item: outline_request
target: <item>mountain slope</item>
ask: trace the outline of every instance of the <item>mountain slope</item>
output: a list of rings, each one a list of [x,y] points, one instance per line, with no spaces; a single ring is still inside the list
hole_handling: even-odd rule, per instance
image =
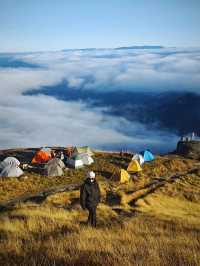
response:
[[[66,101],[76,101],[81,100],[87,104],[88,106],[93,108],[100,107],[106,107],[104,112],[117,117],[123,117],[132,122],[137,121],[152,128],[160,129],[176,133],[176,134],[181,135],[195,131],[200,136],[200,126],[199,128],[200,120],[200,95],[192,93],[180,92],[155,93],[147,92],[140,92],[138,91],[134,92],[123,90],[114,90],[103,92],[99,90],[88,90],[84,88],[74,89],[69,88],[65,81],[54,87],[44,87],[38,91],[34,90],[26,92],[24,95],[33,95],[42,94],[52,96],[58,99]]]
[[[133,176],[129,183],[121,185],[116,182],[111,182],[109,178],[115,170],[122,167],[126,168],[132,156],[107,153],[95,153],[95,164],[88,168],[95,171],[100,184],[102,199],[97,211],[98,221],[98,226],[95,230],[86,226],[87,213],[80,209],[79,200],[79,190],[69,191],[54,194],[39,202],[30,201],[16,205],[13,210],[0,213],[0,265],[110,265],[125,266],[130,265],[177,265],[186,266],[191,265],[198,266],[200,259],[199,251],[200,205],[200,162],[183,158],[175,155],[157,156],[155,161],[145,164],[142,173]],[[48,178],[35,173],[26,173],[28,179],[18,178],[8,178],[0,181],[1,196],[4,192],[4,200],[14,196],[14,194],[22,194],[41,189],[38,185],[51,188],[53,184],[81,181],[85,174],[85,170],[70,170],[61,178]],[[13,151],[16,156],[18,151]]]

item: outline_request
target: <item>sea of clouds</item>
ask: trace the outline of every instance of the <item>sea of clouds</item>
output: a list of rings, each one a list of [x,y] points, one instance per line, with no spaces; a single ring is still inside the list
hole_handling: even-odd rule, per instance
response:
[[[110,149],[114,150],[124,148],[134,150],[149,148],[157,152],[164,152],[174,149],[178,137],[175,132],[170,132],[165,130],[148,126],[137,121],[130,121],[122,116],[114,116],[108,113],[109,106],[91,108],[87,101],[81,100],[65,101],[51,95],[43,95],[41,88],[48,86],[52,90],[56,90],[56,85],[65,81],[69,89],[94,90],[99,93],[104,93],[112,91],[151,92],[161,93],[170,91],[181,92],[193,92],[199,94],[200,82],[200,49],[190,49],[164,48],[162,49],[140,49],[125,50],[105,49],[83,50],[69,50],[54,52],[22,53],[18,54],[0,54],[0,148],[26,147],[62,145],[89,145],[95,148]],[[29,91],[41,92],[31,95],[25,93]]]

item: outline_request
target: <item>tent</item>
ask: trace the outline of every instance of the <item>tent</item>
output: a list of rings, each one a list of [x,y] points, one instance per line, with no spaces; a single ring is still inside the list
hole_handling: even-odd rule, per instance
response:
[[[94,163],[94,161],[92,157],[87,154],[81,154],[79,155],[82,160],[84,165],[92,165],[90,164]]]
[[[42,147],[40,150],[47,152],[50,154],[51,152],[51,148],[46,147]]]
[[[52,158],[54,159],[49,160],[47,164],[46,163],[47,166],[52,165],[57,165],[61,168],[63,168],[61,169],[65,168],[65,164],[64,163],[61,159],[57,158]]]
[[[23,172],[19,166],[15,165],[8,165],[1,171],[0,176],[3,177],[18,177],[24,174],[23,173]]]
[[[141,166],[140,165],[137,160],[132,160],[129,164],[127,170],[129,172],[138,172],[142,170]]]
[[[126,170],[122,169],[119,170],[112,175],[111,180],[115,181],[119,181],[120,183],[124,183],[129,181],[130,177],[130,176]]]
[[[144,162],[144,159],[142,155],[140,154],[135,154],[132,158],[132,160],[137,160],[141,166]]]
[[[142,154],[145,162],[146,161],[150,161],[154,160],[154,156],[153,155],[149,150],[146,150],[142,152]]]
[[[83,146],[85,147],[75,147],[74,152],[73,150],[73,155],[88,154],[90,156],[94,155],[94,154],[91,149],[87,146]]]
[[[56,164],[54,165],[53,164],[45,166],[44,173],[44,175],[49,176],[61,176],[63,175],[63,171],[61,167],[60,167]]]
[[[65,158],[63,151],[58,151],[56,155],[55,156],[55,157],[61,159],[62,160],[66,159]]]
[[[37,152],[33,158],[31,163],[34,164],[44,163],[48,162],[51,158],[51,155],[49,154],[50,153],[42,150],[41,150]]]
[[[65,153],[67,157],[70,157],[72,155],[73,151],[74,148],[72,147],[68,147],[65,149]]]
[[[59,166],[56,161],[49,163],[45,165],[44,171],[44,175],[49,176],[62,176],[63,174],[63,172],[62,167]]]
[[[7,166],[12,165],[19,166],[20,164],[19,160],[14,157],[8,157],[4,159],[0,164],[0,169],[3,169]]]
[[[72,157],[68,160],[68,164],[73,167],[76,168],[80,168],[84,166],[82,165],[84,165],[82,160],[80,156],[78,155]]]
[[[49,160],[47,164],[45,165],[44,170],[44,174],[47,176],[59,176],[63,175],[63,168],[65,168],[65,165],[61,159],[57,158],[52,158],[54,159]]]

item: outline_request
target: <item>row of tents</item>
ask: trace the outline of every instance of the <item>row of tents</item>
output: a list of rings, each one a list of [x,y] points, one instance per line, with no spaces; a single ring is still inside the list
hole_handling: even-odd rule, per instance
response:
[[[61,156],[60,159],[64,160],[66,164],[67,164],[72,167],[77,168],[83,167],[85,165],[89,165],[93,163],[94,161],[92,157],[94,154],[91,149],[87,146],[83,147],[75,147],[69,154],[66,149],[65,153],[61,152]],[[42,148],[35,154],[31,162],[33,164],[38,164],[47,163],[53,157],[51,149],[47,148]]]
[[[74,148],[72,152],[64,156],[63,152],[59,154],[62,158],[57,158],[50,148],[42,148],[35,153],[31,161],[31,166],[28,166],[28,168],[32,168],[37,167],[42,164],[44,167],[42,171],[44,175],[49,176],[60,176],[64,174],[64,168],[66,168],[66,165],[70,167],[76,168],[80,168],[86,165],[90,165],[95,161],[92,157],[94,154],[89,147],[85,146],[87,147]],[[20,161],[14,157],[7,157],[4,161],[0,163],[0,177],[18,177],[23,175],[23,171],[20,167]]]
[[[20,162],[14,157],[7,157],[4,161],[0,163],[0,176],[3,177],[19,177],[24,174],[23,170],[20,167]],[[54,158],[50,160],[49,161],[44,167],[44,175],[51,176],[60,176],[64,174],[63,169],[65,168],[65,164],[64,163],[61,159],[57,158]]]
[[[71,153],[71,156],[67,156],[62,159],[56,157],[52,158],[51,151],[49,148],[43,148],[36,152],[32,159],[31,163],[32,165],[39,164],[43,164],[44,166],[43,170],[43,174],[47,176],[60,176],[64,174],[64,170],[67,165],[72,167],[76,169],[84,166],[85,165],[90,165],[95,161],[92,157],[94,154],[89,147],[83,147],[79,148],[75,148]],[[130,177],[129,173],[136,173],[142,171],[142,166],[145,162],[154,160],[154,156],[150,151],[146,150],[140,154],[135,154],[132,159],[128,166],[127,171],[123,169],[113,174],[112,179],[114,180],[118,180],[122,183],[128,181]],[[14,157],[8,157],[0,163],[0,176],[5,177],[18,177],[23,175],[23,171],[20,167],[20,161]]]
[[[139,154],[135,154],[132,158],[132,159],[127,168],[127,170],[123,169],[121,169],[113,173],[111,180],[115,181],[119,181],[120,183],[124,183],[130,180],[130,174],[134,174],[139,172],[142,171],[142,165],[146,162],[148,162],[154,160],[154,156],[149,150],[145,150]]]

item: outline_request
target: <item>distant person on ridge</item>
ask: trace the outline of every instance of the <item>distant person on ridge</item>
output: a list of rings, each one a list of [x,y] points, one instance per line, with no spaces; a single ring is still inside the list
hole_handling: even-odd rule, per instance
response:
[[[84,183],[81,187],[80,192],[80,203],[83,210],[87,209],[89,212],[88,220],[88,224],[94,227],[96,227],[96,208],[100,201],[100,191],[99,186],[95,178],[95,174],[93,171],[89,171],[87,175],[87,178]]]

